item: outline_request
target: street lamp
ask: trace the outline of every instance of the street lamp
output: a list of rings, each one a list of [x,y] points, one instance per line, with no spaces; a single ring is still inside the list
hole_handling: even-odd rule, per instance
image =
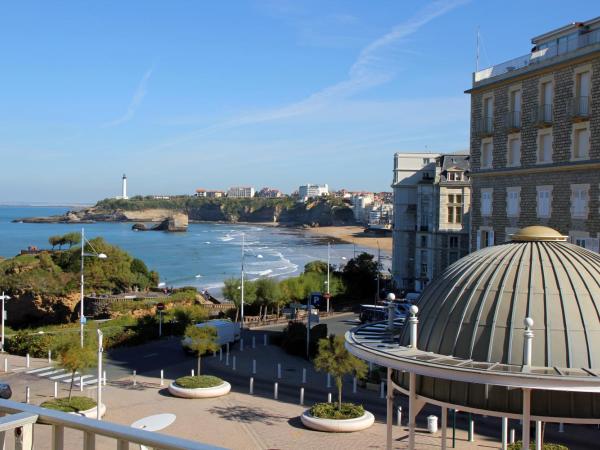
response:
[[[241,265],[241,289],[240,310],[241,322],[240,329],[243,330],[244,324],[244,263],[245,257],[244,259],[245,253],[245,235],[246,234],[242,233],[242,242]]]
[[[84,257],[96,257],[100,259],[106,259],[107,255],[103,253],[98,253],[94,251],[94,253],[86,253],[84,252],[86,240],[85,239],[84,229],[82,227],[81,234],[81,276],[80,289],[81,287],[80,296],[80,343],[82,348],[84,344],[84,327],[85,323],[84,306]]]
[[[7,295],[6,296],[3,290],[1,297],[0,295],[2,312],[1,334],[1,341],[0,343],[1,351],[4,352],[5,335],[5,331],[4,329],[6,316],[5,305],[5,300],[9,300],[11,297]]]
[[[102,374],[102,367],[103,345],[103,332],[99,329],[97,330],[98,338],[98,352],[97,375],[97,420],[101,420],[102,398],[102,381],[103,383]]]

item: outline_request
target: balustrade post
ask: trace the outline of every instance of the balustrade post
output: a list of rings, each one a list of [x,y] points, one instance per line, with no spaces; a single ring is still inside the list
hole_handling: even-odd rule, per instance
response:
[[[52,439],[51,450],[64,450],[64,427],[59,425],[53,425],[52,428]]]

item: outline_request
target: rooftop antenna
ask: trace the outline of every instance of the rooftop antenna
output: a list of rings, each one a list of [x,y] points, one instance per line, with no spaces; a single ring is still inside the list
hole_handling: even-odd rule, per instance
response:
[[[476,40],[476,72],[480,71],[479,70],[480,49],[480,28],[478,25],[477,29]]]

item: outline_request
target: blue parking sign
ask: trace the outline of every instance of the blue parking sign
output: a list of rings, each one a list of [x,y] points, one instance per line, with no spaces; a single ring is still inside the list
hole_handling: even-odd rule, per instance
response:
[[[319,307],[322,299],[322,293],[320,292],[312,292],[310,296],[310,304],[316,307]]]

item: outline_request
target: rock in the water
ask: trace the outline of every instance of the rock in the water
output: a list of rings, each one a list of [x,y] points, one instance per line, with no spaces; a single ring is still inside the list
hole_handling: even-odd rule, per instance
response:
[[[176,213],[152,227],[148,228],[145,224],[141,223],[137,223],[132,226],[132,230],[143,231],[156,231],[179,232],[186,232],[188,225],[188,215],[180,213]]]

